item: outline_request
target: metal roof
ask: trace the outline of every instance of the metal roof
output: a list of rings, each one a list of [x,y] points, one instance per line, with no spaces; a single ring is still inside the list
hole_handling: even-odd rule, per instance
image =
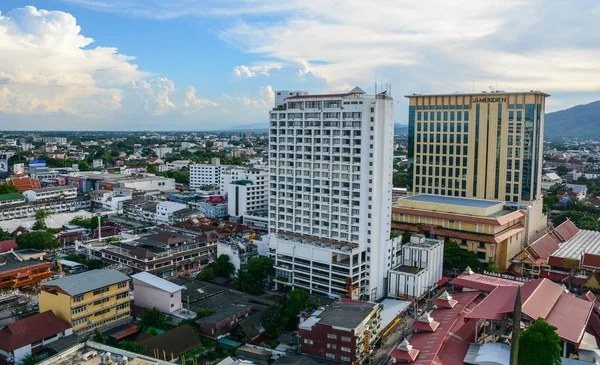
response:
[[[80,274],[69,276],[59,279],[50,281],[41,285],[45,287],[58,287],[70,295],[73,296],[89,292],[101,288],[129,280],[130,277],[116,270],[108,270],[100,269],[85,272]]]
[[[167,292],[172,293],[183,290],[184,288],[183,286],[177,285],[152,274],[147,272],[141,272],[131,276],[134,280],[134,286],[137,281],[147,284],[156,288]]]
[[[600,231],[580,230],[580,232],[571,239],[561,244],[558,249],[554,253],[550,254],[555,257],[570,258],[580,259],[583,253],[600,255]]]
[[[401,199],[406,200],[417,201],[441,204],[454,205],[458,205],[476,208],[487,208],[495,206],[499,204],[504,204],[500,201],[490,200],[471,198],[437,195],[429,194],[420,194],[403,198]]]

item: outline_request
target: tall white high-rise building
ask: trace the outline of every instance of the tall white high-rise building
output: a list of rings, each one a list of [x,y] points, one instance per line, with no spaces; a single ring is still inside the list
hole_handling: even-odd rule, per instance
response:
[[[223,171],[221,175],[221,194],[227,196],[228,200],[228,215],[235,217],[240,217],[249,212],[266,211],[268,206],[268,197],[269,179],[268,170],[264,169],[240,167],[236,167],[229,170]]]
[[[376,299],[385,295],[387,274],[395,254],[390,236],[393,161],[394,101],[386,92],[369,96],[358,87],[347,93],[320,95],[301,93],[279,99],[270,114],[269,153],[269,234],[267,238],[270,255],[274,258],[276,269],[276,281],[278,286],[288,285],[326,294],[356,298]]]

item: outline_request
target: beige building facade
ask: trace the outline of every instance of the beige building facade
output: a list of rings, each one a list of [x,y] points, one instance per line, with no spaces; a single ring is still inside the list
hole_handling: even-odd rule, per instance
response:
[[[471,94],[409,95],[409,138],[408,142],[409,174],[409,189],[414,194],[424,193],[505,201],[536,206],[541,197],[542,157],[545,99],[550,95],[537,91],[514,93],[496,92]]]

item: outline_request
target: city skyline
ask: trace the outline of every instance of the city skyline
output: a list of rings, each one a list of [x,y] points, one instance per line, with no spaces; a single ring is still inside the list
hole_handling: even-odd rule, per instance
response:
[[[273,102],[273,90],[290,88],[315,92],[347,92],[357,85],[371,94],[376,83],[391,84],[396,102],[396,123],[407,124],[408,104],[401,95],[414,93],[466,92],[496,89],[515,91],[542,90],[553,95],[546,106],[549,112],[600,99],[598,80],[600,67],[591,62],[598,54],[597,40],[593,36],[598,5],[590,1],[567,5],[520,1],[487,4],[465,1],[451,5],[441,2],[418,3],[381,1],[376,4],[349,1],[342,7],[332,2],[320,2],[317,6],[304,2],[290,3],[231,1],[225,3],[132,1],[123,4],[113,1],[32,1],[10,0],[0,4],[0,80],[0,129],[9,130],[211,130],[266,123],[265,114]],[[352,14],[371,14],[357,20]]]

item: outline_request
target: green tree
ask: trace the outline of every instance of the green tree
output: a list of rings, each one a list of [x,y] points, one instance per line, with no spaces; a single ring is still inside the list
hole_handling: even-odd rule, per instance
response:
[[[150,327],[153,327],[165,331],[171,328],[169,324],[166,316],[155,307],[151,309],[146,309],[143,313],[140,321],[138,324],[138,328],[141,330],[145,330]]]
[[[8,240],[12,240],[13,238],[10,234],[1,229],[0,230],[0,241]]]
[[[105,338],[101,332],[97,329],[94,330],[93,340],[99,343],[104,343],[105,339]]]
[[[32,232],[19,234],[16,238],[16,242],[20,250],[28,248],[40,250],[50,250],[55,249],[61,246],[61,245],[56,238],[52,232],[46,231],[36,231]]]
[[[215,277],[215,271],[213,267],[208,267],[207,265],[201,272],[196,275],[196,279],[198,280],[207,281],[213,280]]]
[[[132,352],[140,354],[144,352],[146,348],[146,346],[136,343],[132,341],[125,341],[121,344],[120,348],[123,350]]]
[[[539,318],[521,334],[519,342],[519,364],[536,365],[558,365],[562,364],[561,355],[561,340],[559,336],[556,332],[557,328],[549,324],[543,318]]]
[[[223,255],[218,256],[215,262],[215,275],[221,277],[226,278],[230,278],[235,271],[235,267],[230,261],[229,256],[225,254],[221,254]]]
[[[463,271],[467,266],[475,271],[479,271],[481,267],[481,264],[477,257],[477,254],[474,252],[461,249],[457,243],[453,242],[446,242],[444,245],[444,268],[447,270],[451,270],[456,269],[459,271]]]
[[[282,321],[281,310],[280,308],[273,308],[268,311],[265,315],[264,320],[265,329],[268,334],[274,337],[278,337],[284,330],[284,325]]]
[[[395,173],[393,177],[393,187],[398,188],[407,188],[408,186],[408,174],[405,172],[398,172],[400,173]]]
[[[496,273],[500,273],[501,270],[500,269],[499,265],[494,261],[490,261],[487,265],[487,266],[486,270],[490,272]]]
[[[393,239],[399,237],[399,232],[397,230],[393,229],[390,232],[390,239]]]
[[[588,230],[598,230],[598,220],[596,217],[592,216],[585,216],[580,219],[578,223],[576,224],[578,228]]]
[[[569,170],[566,166],[562,165],[560,165],[555,169],[557,173],[559,176],[563,176],[567,174],[569,171]]]
[[[410,242],[410,241],[412,234],[410,231],[405,231],[402,235],[402,243],[404,244]]]
[[[309,307],[310,303],[310,297],[308,293],[303,289],[296,289],[289,292],[285,301],[282,312],[282,321],[285,326],[287,330],[293,330],[297,327],[299,320],[298,316],[302,311],[306,311]]]
[[[23,358],[20,363],[22,365],[33,365],[37,364],[42,361],[42,358],[35,354],[29,354],[24,357]]]
[[[18,193],[20,192],[18,188],[14,185],[11,183],[2,183],[4,184],[0,184],[0,194]]]
[[[267,279],[267,278],[275,273],[272,260],[266,256],[258,256],[250,259],[244,268],[247,270],[252,279],[260,283]]]
[[[237,271],[237,273],[234,278],[232,285],[234,289],[247,293],[258,294],[256,291],[260,291],[260,284],[252,276],[247,269],[243,268]],[[258,290],[256,288],[258,285]]]

